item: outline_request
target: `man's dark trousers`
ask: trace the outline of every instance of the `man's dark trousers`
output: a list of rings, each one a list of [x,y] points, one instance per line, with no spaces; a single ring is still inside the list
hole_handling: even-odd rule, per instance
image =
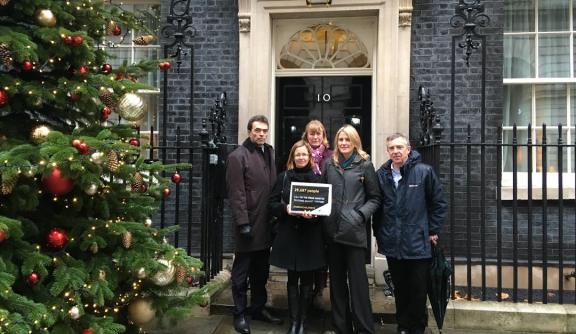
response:
[[[411,333],[423,333],[428,321],[426,304],[427,296],[427,284],[428,280],[430,263],[431,259],[398,259],[387,257],[388,264],[394,286],[394,292],[396,307],[396,318],[399,330],[405,330]]]
[[[270,249],[250,252],[236,252],[231,275],[233,299],[234,301],[234,316],[246,313],[247,303],[248,277],[249,278],[251,294],[251,305],[252,313],[257,313],[263,310],[267,300],[266,284],[269,276],[269,263]]]

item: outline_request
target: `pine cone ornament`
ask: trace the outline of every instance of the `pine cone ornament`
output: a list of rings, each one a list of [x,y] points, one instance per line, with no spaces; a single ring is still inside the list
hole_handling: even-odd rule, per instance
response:
[[[5,6],[9,4],[11,0],[0,0],[0,6]]]
[[[101,88],[99,92],[99,97],[102,102],[106,106],[110,108],[114,108],[116,104],[116,102],[113,97],[109,90],[105,88]]]
[[[17,182],[17,177],[7,179],[3,178],[2,179],[0,190],[2,194],[3,195],[7,195],[11,194]]]
[[[144,184],[144,180],[143,176],[139,173],[137,171],[134,176],[134,180],[131,186],[132,191],[135,192],[142,192]]]
[[[122,241],[123,247],[127,249],[131,247],[132,243],[132,233],[128,231],[122,234]]]
[[[12,56],[12,54],[7,44],[3,43],[1,43],[0,46],[0,63],[4,65],[11,65],[13,61]]]
[[[140,36],[133,40],[133,43],[137,45],[147,45],[151,43],[154,39],[154,36],[152,35],[142,35],[144,36]]]
[[[187,272],[184,266],[176,266],[176,280],[178,284],[183,284],[186,280],[186,276]]]
[[[118,169],[119,165],[119,161],[118,154],[114,151],[112,150],[108,152],[107,157],[107,165],[108,169],[112,172],[116,172]]]

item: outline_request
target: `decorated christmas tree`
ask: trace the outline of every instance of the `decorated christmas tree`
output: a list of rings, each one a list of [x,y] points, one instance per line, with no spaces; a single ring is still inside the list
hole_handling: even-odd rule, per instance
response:
[[[147,87],[137,79],[150,71],[169,68],[169,62],[152,59],[114,69],[107,61],[108,56],[103,46],[109,36],[122,34],[122,29],[147,30],[135,16],[103,0],[0,0],[0,333],[117,333],[137,331],[154,316],[182,315],[195,303],[202,302],[209,285],[191,292],[187,282],[200,275],[201,262],[166,242],[166,236],[175,231],[155,229],[151,218],[163,197],[169,196],[171,184],[180,182],[179,165],[164,165],[143,156],[137,129],[144,115],[143,101],[137,93]],[[135,39],[136,44],[148,44],[154,35],[150,32]],[[172,175],[171,180],[161,177],[163,170]],[[109,122],[108,118],[114,116],[122,121]]]

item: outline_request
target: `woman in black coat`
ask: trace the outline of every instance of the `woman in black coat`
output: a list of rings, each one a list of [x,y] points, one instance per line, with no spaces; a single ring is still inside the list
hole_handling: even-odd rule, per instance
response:
[[[278,218],[278,232],[274,241],[270,258],[270,264],[288,270],[287,290],[291,323],[288,334],[299,334],[306,333],[304,325],[312,289],[314,271],[325,266],[324,244],[322,234],[322,228],[318,219],[310,214],[296,214],[290,212],[289,205],[290,183],[295,182],[309,182],[316,183],[320,181],[320,177],[315,174],[312,169],[312,150],[306,142],[300,140],[294,144],[290,152],[286,171],[279,174],[277,181],[270,196],[268,206],[270,213]]]

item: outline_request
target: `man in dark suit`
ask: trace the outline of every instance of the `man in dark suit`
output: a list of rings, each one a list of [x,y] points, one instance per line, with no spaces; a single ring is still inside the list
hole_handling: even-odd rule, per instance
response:
[[[269,274],[269,258],[272,239],[272,232],[269,220],[267,205],[269,195],[276,181],[276,172],[273,147],[266,143],[269,127],[268,121],[265,116],[259,115],[251,118],[247,124],[248,138],[230,154],[227,161],[226,180],[229,200],[235,227],[235,239],[236,243],[235,256],[232,271],[232,290],[234,302],[234,327],[238,333],[246,334],[250,333],[250,327],[246,317],[248,280],[250,282],[251,296],[252,319],[266,321],[271,323],[280,324],[281,320],[273,316],[265,308],[267,297],[266,284]]]

